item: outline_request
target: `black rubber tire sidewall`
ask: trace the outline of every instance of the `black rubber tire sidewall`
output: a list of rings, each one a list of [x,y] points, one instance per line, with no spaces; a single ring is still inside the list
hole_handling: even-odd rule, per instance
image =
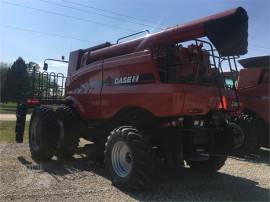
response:
[[[58,135],[58,131],[59,133],[55,112],[47,107],[43,106],[39,106],[41,107],[36,107],[33,112],[30,122],[29,131],[29,145],[31,154],[33,159],[37,161],[45,161],[50,160],[55,153],[57,143]],[[32,125],[35,119],[39,119],[39,124],[37,125],[37,129],[38,131],[36,135],[38,135],[41,141],[38,148],[36,150],[34,147],[31,136],[32,136],[31,132],[32,132],[31,128],[35,126]]]
[[[63,140],[59,142],[57,153],[58,158],[64,159],[68,159],[71,158],[79,144],[79,136],[78,132],[79,126],[79,117],[76,111],[72,108],[68,106],[64,106],[57,109],[56,112],[58,120],[58,121],[62,121],[64,129],[64,138]]]
[[[263,133],[263,126],[261,122],[253,116],[249,114],[241,114],[235,121],[235,123],[239,125],[242,129],[245,135],[245,137],[241,147],[235,150],[234,154],[241,155],[248,155],[248,154],[256,152],[260,148],[261,144],[261,140]]]
[[[154,170],[153,169],[151,147],[136,128],[128,126],[123,127],[119,127],[115,129],[107,139],[105,147],[105,161],[106,169],[110,177],[113,184],[118,187],[123,188],[127,188],[139,190],[151,188],[151,183]],[[116,174],[113,168],[112,163],[111,154],[113,147],[118,141],[122,141],[126,143],[129,147],[132,153],[133,157],[133,166],[131,172],[125,177],[121,177]],[[125,128],[129,128],[129,131],[123,132]]]
[[[127,183],[130,179],[134,171],[134,167],[133,166],[130,174],[129,172],[129,175],[123,178],[119,177],[114,171],[114,169],[112,165],[111,153],[114,145],[119,141],[122,141],[126,143],[130,149],[133,156],[134,154],[134,152],[132,148],[132,144],[131,146],[124,138],[120,136],[116,136],[115,138],[114,136],[112,140],[111,140],[106,148],[106,152],[110,153],[109,154],[109,156],[107,158],[107,163],[106,161],[107,169],[109,172],[113,182],[120,185]]]

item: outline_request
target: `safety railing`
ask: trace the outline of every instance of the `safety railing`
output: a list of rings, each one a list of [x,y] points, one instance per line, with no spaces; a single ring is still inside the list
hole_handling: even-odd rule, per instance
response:
[[[31,76],[30,82],[31,90],[26,97],[27,99],[32,98],[38,99],[41,100],[60,100],[64,99],[65,93],[65,83],[66,77],[61,73],[48,72],[46,71],[42,72],[36,71],[35,69],[30,72],[30,78]]]

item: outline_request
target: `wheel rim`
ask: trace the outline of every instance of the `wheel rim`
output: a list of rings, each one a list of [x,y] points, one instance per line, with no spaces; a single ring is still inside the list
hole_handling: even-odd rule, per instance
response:
[[[243,142],[245,138],[245,135],[241,127],[234,123],[230,123],[230,127],[233,134],[233,136],[234,148],[236,149],[242,146]]]
[[[119,141],[114,144],[111,155],[112,165],[114,170],[117,175],[121,177],[125,177],[129,175],[132,169],[133,163],[133,156],[131,151],[129,147],[125,142],[121,141]]]
[[[31,143],[33,147],[33,150],[37,151],[39,148],[40,142],[40,138],[38,134],[37,134],[38,132],[39,118],[35,118],[32,122],[31,124],[30,135]]]

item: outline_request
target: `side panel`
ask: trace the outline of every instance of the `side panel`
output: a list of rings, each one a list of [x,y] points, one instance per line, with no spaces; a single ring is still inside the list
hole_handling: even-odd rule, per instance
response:
[[[269,70],[261,68],[256,68],[252,69],[244,69],[240,71],[238,89],[240,101],[242,104],[242,110],[248,110],[254,112],[259,117],[265,121],[266,123],[270,125],[269,105],[270,99],[269,76]]]
[[[158,117],[173,115],[181,114],[183,106],[184,100],[184,92],[178,89],[178,93],[172,93],[174,90],[173,86],[164,84],[137,84],[133,86],[128,86],[104,87],[102,95],[102,116],[105,118],[110,118],[114,116],[119,110],[129,107],[139,107],[144,109],[152,113]]]
[[[248,88],[243,89],[239,91],[239,95],[241,103],[243,103],[243,109],[246,110],[252,111],[257,114],[256,115],[262,119],[269,125],[270,125],[269,105],[270,101],[269,86],[269,84],[260,84],[262,85],[255,86]]]
[[[108,87],[103,87],[102,100],[102,116],[105,118],[110,118],[114,116],[119,110],[128,107],[140,107],[145,109],[149,111],[158,117],[177,116],[185,116],[204,115],[208,113],[211,109],[216,109],[216,100],[219,100],[218,94],[216,89],[212,87],[198,87],[190,85],[178,84],[167,84],[157,83],[155,84],[137,84],[133,86],[117,86],[112,88]]]
[[[248,88],[253,86],[257,86],[259,79],[259,78],[261,74],[261,69],[257,69],[253,68],[255,69],[241,69],[239,73],[237,84],[237,88],[240,90],[241,89]]]
[[[158,72],[152,59],[151,53],[148,51],[143,51],[104,60],[103,71],[103,84],[102,93],[101,110],[102,118],[111,118],[121,109],[129,107],[141,107],[157,115],[163,114],[163,112],[172,107],[171,104],[173,97],[170,90],[159,82]],[[182,109],[183,99],[179,99],[178,106]],[[166,94],[169,96],[164,96]]]
[[[99,118],[100,114],[100,107],[102,82],[102,61],[99,61],[82,67],[74,74],[68,79],[69,83],[66,87],[67,91],[67,98],[73,101],[80,111],[81,117],[85,119],[90,118]]]
[[[142,51],[127,55],[116,57],[93,63],[84,66],[78,70],[72,76],[68,78],[67,89],[67,98],[73,101],[78,108],[83,119],[101,119],[112,118],[116,113],[122,109],[130,107],[139,107],[151,112],[157,117],[201,115],[208,113],[215,105],[210,103],[211,99],[215,101],[218,96],[217,90],[215,87],[181,84],[169,84],[160,82],[159,74],[155,64],[149,51]]]
[[[138,53],[130,54],[129,56],[117,57],[110,59],[104,60],[103,71],[103,83],[101,105],[101,112],[102,118],[111,118],[120,110],[129,107],[140,107],[149,111],[158,117],[189,115],[194,115],[194,112],[189,111],[195,108],[200,110],[195,112],[197,114],[206,114],[214,106],[209,106],[210,98],[218,96],[216,88],[200,86],[180,84],[170,84],[160,83],[160,82],[157,70],[150,54],[146,52],[144,53]],[[154,75],[154,81],[152,78],[150,75]],[[138,80],[135,79],[139,76]]]
[[[218,89],[214,87],[210,87],[197,85],[184,85],[185,93],[185,101],[182,113],[185,115],[189,116],[194,115],[201,115],[206,114],[212,109],[216,108],[216,103],[218,99],[219,101],[219,96]]]

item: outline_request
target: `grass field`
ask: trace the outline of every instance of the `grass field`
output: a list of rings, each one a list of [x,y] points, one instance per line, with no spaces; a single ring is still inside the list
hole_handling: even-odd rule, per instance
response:
[[[0,103],[0,114],[15,114],[16,112],[17,103],[8,103],[6,104]]]
[[[17,103],[13,102],[10,102],[6,104],[2,103],[0,103],[0,114],[16,114]],[[30,107],[27,111],[27,115],[28,114],[32,113],[32,109]]]
[[[15,142],[15,121],[0,121],[0,141],[9,142]],[[26,143],[28,140],[28,135],[29,121],[27,121],[25,126],[24,139]]]

